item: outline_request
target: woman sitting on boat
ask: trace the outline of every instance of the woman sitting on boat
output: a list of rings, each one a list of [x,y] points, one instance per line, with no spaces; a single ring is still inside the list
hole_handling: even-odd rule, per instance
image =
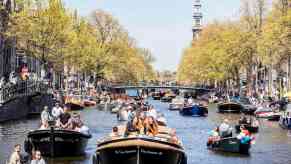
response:
[[[219,127],[219,133],[221,138],[231,137],[232,135],[232,128],[229,124],[229,122],[226,118],[221,125]]]
[[[68,108],[64,108],[64,113],[61,114],[60,117],[57,122],[57,126],[61,128],[62,129],[72,130],[72,124],[71,115],[68,110]]]
[[[152,137],[156,136],[158,133],[158,124],[156,120],[155,121],[154,117],[150,116],[146,118],[145,129],[145,134]]]
[[[251,133],[243,126],[241,126],[241,131],[239,135],[238,134],[237,139],[239,139],[240,140],[242,144],[247,144],[251,142],[253,138],[251,137]]]
[[[210,136],[208,138],[207,145],[213,144],[214,143],[220,140],[219,131],[219,127],[217,127],[210,132]]]

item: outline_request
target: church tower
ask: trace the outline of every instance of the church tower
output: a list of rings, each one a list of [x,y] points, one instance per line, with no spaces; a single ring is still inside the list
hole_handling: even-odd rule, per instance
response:
[[[202,7],[201,0],[194,0],[193,7],[193,14],[192,23],[193,21],[192,28],[193,36],[193,40],[197,40],[199,37],[199,35],[202,29],[202,19],[203,17],[201,9]]]

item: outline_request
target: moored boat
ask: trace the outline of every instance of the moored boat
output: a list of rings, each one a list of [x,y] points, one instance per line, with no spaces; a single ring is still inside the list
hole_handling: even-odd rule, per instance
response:
[[[187,164],[187,160],[186,155],[183,148],[181,144],[170,141],[171,138],[170,135],[165,132],[161,132],[161,136],[151,137],[138,135],[129,137],[121,137],[113,139],[113,138],[108,139],[99,143],[97,149],[95,156],[93,158],[93,164],[150,164],[148,163],[157,164]]]
[[[36,130],[28,133],[27,137],[25,141],[25,151],[30,154],[33,150],[40,150],[43,156],[52,157],[63,157],[80,156],[85,154],[85,150],[89,139],[91,138],[91,134],[85,134],[80,132],[68,130],[64,130],[54,129],[52,126],[51,129],[45,130]]]
[[[240,113],[243,108],[244,107],[240,104],[235,102],[226,102],[222,103],[219,103],[217,107],[218,112],[221,113]]]

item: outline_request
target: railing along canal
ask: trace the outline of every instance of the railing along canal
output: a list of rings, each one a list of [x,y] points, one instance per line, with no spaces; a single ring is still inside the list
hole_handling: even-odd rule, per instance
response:
[[[49,85],[47,84],[43,81],[33,81],[29,80],[31,81],[25,81],[19,82],[13,85],[11,85],[11,84],[2,88],[0,88],[0,106],[5,103],[10,101],[14,99],[20,98],[24,96],[31,96],[37,94],[35,93],[40,93],[45,94],[49,92]]]

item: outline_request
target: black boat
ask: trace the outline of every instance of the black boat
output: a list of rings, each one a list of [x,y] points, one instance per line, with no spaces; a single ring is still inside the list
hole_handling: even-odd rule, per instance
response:
[[[224,102],[226,103],[222,103],[218,104],[218,105],[217,109],[219,113],[240,113],[242,111],[243,107],[240,103],[232,102]]]
[[[207,145],[208,149],[216,151],[230,152],[232,153],[249,154],[249,150],[251,147],[251,143],[249,142],[244,144],[240,142],[242,141],[240,140],[235,137],[230,137],[228,138],[224,138],[214,142],[209,143],[208,141]]]
[[[51,127],[51,129],[47,130],[36,130],[28,133],[27,137],[25,141],[25,151],[30,154],[33,150],[40,150],[43,156],[50,157],[62,157],[81,156],[85,154],[85,150],[89,139],[91,138],[91,134],[84,134],[79,132],[67,130],[58,130]]]

